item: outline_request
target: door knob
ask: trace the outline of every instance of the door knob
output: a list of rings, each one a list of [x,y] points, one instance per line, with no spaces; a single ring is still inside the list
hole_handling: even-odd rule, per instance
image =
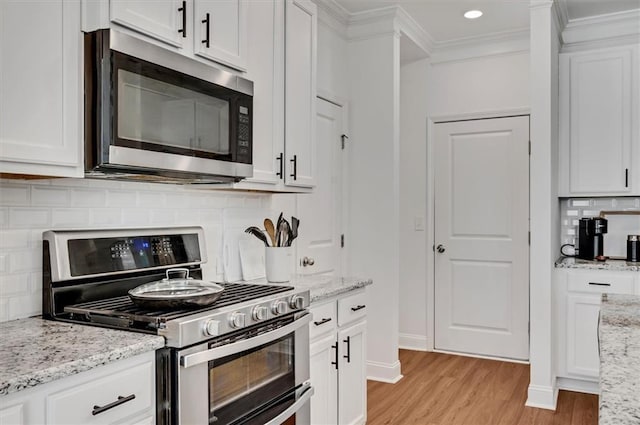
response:
[[[442,253],[445,252],[445,247],[441,244],[439,244],[436,248],[436,249],[438,253]]]
[[[302,266],[305,267],[309,266],[313,266],[315,262],[313,258],[307,257],[305,256],[301,261]]]

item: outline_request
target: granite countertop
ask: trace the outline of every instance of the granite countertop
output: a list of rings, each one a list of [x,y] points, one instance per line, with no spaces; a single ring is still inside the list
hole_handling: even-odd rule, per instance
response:
[[[599,424],[604,425],[610,424],[625,425],[640,424],[640,296],[603,294],[599,323],[600,373]]]
[[[335,277],[318,275],[304,276],[298,275],[293,278],[290,284],[297,287],[310,290],[310,299],[311,303],[318,302],[328,298],[362,288],[373,283],[372,279],[368,279],[355,277]]]
[[[2,337],[0,344],[0,396],[12,393],[62,378],[122,359],[158,349],[165,345],[164,338],[159,336],[102,328],[91,326],[50,321],[34,317],[0,323],[0,333]]]
[[[556,268],[584,269],[591,270],[629,271],[640,271],[640,262],[628,262],[624,260],[613,260],[601,261],[587,260],[571,257],[560,257],[555,263]]]

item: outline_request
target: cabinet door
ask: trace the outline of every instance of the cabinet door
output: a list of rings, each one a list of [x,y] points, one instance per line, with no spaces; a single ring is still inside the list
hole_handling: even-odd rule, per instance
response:
[[[342,425],[361,424],[366,422],[366,326],[366,321],[361,321],[354,325],[339,331],[338,336],[339,350],[339,374],[338,381],[339,407],[338,412],[339,418],[338,423]]]
[[[338,398],[336,392],[338,381],[338,371],[335,364],[336,360],[337,350],[336,334],[332,333],[310,345],[310,378],[315,391],[311,401],[311,423],[321,425],[336,424],[338,419],[337,406]]]
[[[252,2],[248,10],[248,31],[247,78],[254,82],[253,113],[253,177],[235,185],[235,187],[268,190],[281,190],[284,186],[283,182],[284,174],[284,26],[284,3],[276,0]]]
[[[81,17],[80,0],[52,0],[48,1],[0,1],[0,161],[2,173],[79,177],[83,175],[82,146],[82,56]]]
[[[628,195],[639,192],[640,188],[635,187],[640,155],[638,105],[639,90],[637,78],[638,72],[636,47],[627,47],[594,52],[568,54],[561,57],[561,153],[563,158],[561,168],[565,174],[561,179],[561,195],[613,195],[617,194]]]
[[[600,296],[578,295],[569,293],[567,297],[567,356],[566,360],[568,373],[585,377],[598,378],[599,374],[598,324],[599,311],[600,307]]]
[[[110,0],[110,15],[111,21],[176,47],[182,47],[187,38],[192,36],[193,27],[191,27],[193,14],[190,9],[191,3],[186,1],[178,0],[149,1],[142,0]]]
[[[194,26],[194,50],[197,55],[240,70],[246,70],[247,34],[247,0],[194,0],[194,15],[195,19]]]
[[[21,425],[26,424],[24,412],[25,409],[24,404],[21,403],[13,406],[0,409],[0,424],[5,425]]]
[[[311,187],[315,185],[316,145],[315,139],[316,71],[317,17],[316,6],[309,0],[286,0],[285,53],[285,124],[286,168],[285,183],[290,186]]]

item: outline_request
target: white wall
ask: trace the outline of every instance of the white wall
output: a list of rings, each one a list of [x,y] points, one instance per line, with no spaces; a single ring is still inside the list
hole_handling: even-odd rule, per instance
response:
[[[433,208],[429,203],[431,186],[427,183],[432,177],[428,168],[427,118],[463,118],[478,115],[498,115],[505,111],[528,109],[530,103],[529,94],[529,52],[518,52],[509,54],[430,64],[427,59],[405,65],[401,71],[401,98],[400,102],[401,138],[401,185],[400,200],[401,232],[400,339],[401,347],[424,349],[433,345],[432,301],[428,298],[433,295],[428,290],[428,282],[433,282],[433,265],[431,244],[427,243],[433,232]],[[426,232],[414,232],[414,217],[426,217]]]
[[[415,230],[416,220],[421,221],[426,230],[427,180],[426,166],[427,152],[426,134],[427,128],[426,112],[429,95],[427,84],[428,61],[421,60],[401,66],[400,75],[400,240],[400,285],[399,300],[400,348],[427,349],[426,276],[427,270],[425,260],[427,254],[426,231]]]
[[[194,189],[184,186],[130,182],[104,181],[84,179],[29,180],[0,180],[0,321],[27,317],[41,313],[42,295],[42,232],[50,229],[145,227],[185,225],[200,225],[204,228],[209,261],[203,267],[204,278],[221,280],[222,276],[217,260],[222,236],[222,212],[224,208],[269,209],[271,195],[248,193],[237,193]]]

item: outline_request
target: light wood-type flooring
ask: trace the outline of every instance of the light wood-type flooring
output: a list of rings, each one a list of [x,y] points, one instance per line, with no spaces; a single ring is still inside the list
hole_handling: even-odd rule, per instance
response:
[[[598,421],[598,396],[565,391],[560,392],[556,411],[524,407],[529,379],[529,366],[527,365],[436,353],[400,350],[400,359],[404,378],[396,384],[390,384],[368,381],[368,425],[396,424],[407,425],[548,425],[596,425]]]

